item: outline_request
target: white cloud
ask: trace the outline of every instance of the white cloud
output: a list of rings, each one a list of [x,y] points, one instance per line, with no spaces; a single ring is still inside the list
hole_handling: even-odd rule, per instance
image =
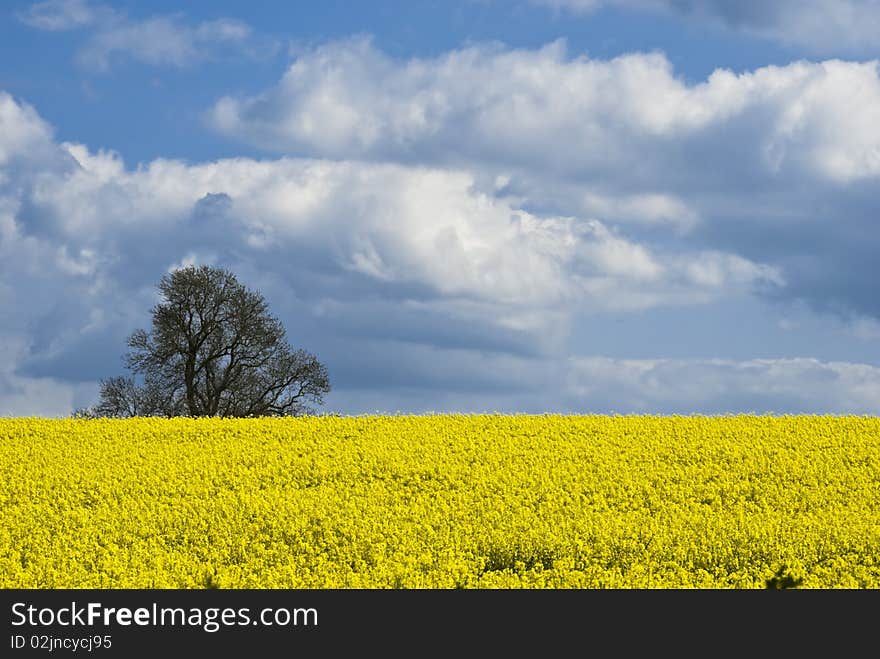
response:
[[[880,3],[875,0],[775,0],[771,2],[763,0],[604,0],[531,0],[532,4],[546,6],[556,11],[565,10],[575,13],[590,13],[606,6],[683,15],[698,22],[712,24],[770,39],[793,46],[802,47],[814,52],[837,52],[850,53],[870,51],[876,52],[880,46]]]
[[[29,377],[16,374],[12,368],[26,352],[23,342],[4,336],[0,346],[0,417],[61,417],[69,415],[74,409],[87,406],[97,396],[98,386],[94,383],[72,383],[49,377]]]
[[[18,167],[23,167],[23,161],[28,161],[44,163],[48,160],[53,160],[52,155],[58,153],[57,147],[51,142],[53,133],[51,127],[41,119],[33,107],[24,103],[19,103],[9,94],[0,90],[0,168],[10,169],[14,163]],[[5,176],[9,177],[15,172],[7,171]],[[0,186],[4,183],[0,178]]]
[[[215,41],[220,42],[230,42],[235,43],[244,42],[253,35],[253,30],[249,25],[241,21],[225,18],[202,22],[195,27],[195,38],[202,41],[209,42]]]
[[[634,310],[663,305],[700,304],[748,292],[752,286],[779,278],[773,269],[727,253],[681,247],[654,249],[593,218],[537,214],[482,189],[473,173],[461,169],[364,162],[284,158],[268,162],[239,158],[195,165],[159,159],[130,171],[117,154],[70,143],[55,144],[48,126],[31,110],[5,95],[0,101],[6,165],[26,153],[37,159],[31,172],[0,164],[0,173],[16,176],[21,184],[0,186],[0,269],[7,286],[0,289],[3,299],[0,338],[21,345],[6,378],[91,378],[85,373],[116,372],[126,333],[144,324],[158,278],[176,264],[211,262],[248,274],[248,283],[272,290],[284,317],[317,335],[397,332],[398,339],[417,345],[457,345],[463,350],[488,350],[504,354],[559,351],[565,339],[569,315],[577,308]],[[380,306],[385,309],[374,329],[367,318]],[[361,314],[343,313],[340,309],[361,309]]]
[[[299,56],[277,86],[254,98],[220,98],[210,116],[219,131],[270,151],[333,157],[458,162],[486,162],[505,167],[542,167],[568,177],[598,176],[627,171],[631,178],[669,179],[672,173],[661,171],[670,157],[682,158],[681,149],[699,141],[705,150],[689,167],[705,166],[707,160],[733,158],[767,176],[806,175],[843,183],[880,175],[880,82],[877,62],[796,62],[784,67],[770,66],[742,75],[719,69],[703,82],[691,85],[676,77],[668,60],[661,54],[629,54],[607,61],[567,56],[562,41],[534,51],[477,46],[454,51],[429,59],[393,60],[375,49],[366,38],[329,44]],[[642,194],[664,195],[662,189]],[[737,135],[735,145],[725,134]],[[687,160],[674,165],[688,167]]]
[[[98,385],[90,383],[70,383],[51,378],[36,378],[22,377],[0,372],[0,417],[52,417],[57,418],[69,416],[72,411],[92,404],[98,394]]]
[[[721,414],[745,412],[778,413],[876,414],[880,401],[880,368],[871,365],[843,362],[825,362],[808,358],[786,359],[760,359],[740,361],[718,359],[712,360],[625,360],[596,357],[573,359],[568,376],[568,393],[574,406],[578,401],[587,409],[613,410],[620,413],[698,413]]]
[[[880,178],[880,69],[877,62],[800,61],[738,73],[719,68],[703,81],[689,82],[678,76],[664,54],[635,53],[604,61],[568,55],[563,41],[534,50],[516,50],[497,45],[475,45],[428,58],[392,59],[361,37],[302,51],[276,86],[250,98],[220,98],[208,116],[220,132],[271,152],[298,156],[433,166],[472,172],[475,190],[541,216],[598,218],[605,228],[626,227],[628,242],[644,247],[663,245],[699,244],[701,251],[720,251],[774,267],[787,283],[787,295],[810,301],[816,308],[880,317],[875,294],[863,284],[872,275],[880,239],[872,227],[879,208],[873,189]],[[704,259],[689,268],[692,281],[712,282],[718,269]],[[365,244],[358,266],[382,273],[382,264]],[[630,267],[652,272],[651,261],[630,250]],[[601,253],[610,260],[612,243],[607,241]]]
[[[97,10],[84,0],[46,0],[32,5],[25,11],[20,12],[18,16],[21,21],[33,28],[50,31],[66,31],[90,25],[98,19],[102,11]]]
[[[605,195],[593,191],[575,190],[568,193],[575,193],[578,197],[567,202],[576,208],[583,209],[587,214],[601,217],[620,222],[649,225],[670,225],[685,233],[692,229],[700,222],[699,213],[681,199],[669,194],[655,193],[641,193],[629,195]],[[565,193],[560,189],[560,195]]]
[[[657,253],[618,234],[596,219],[535,215],[475,189],[473,177],[465,171],[385,164],[289,159],[267,162],[238,159],[193,166],[160,159],[132,173],[113,153],[90,154],[83,146],[66,145],[81,167],[62,176],[42,178],[34,183],[29,201],[53,229],[52,237],[79,242],[80,237],[133,232],[181,232],[196,203],[207,194],[221,192],[231,199],[226,210],[233,232],[226,240],[242,240],[256,250],[281,247],[306,248],[336,268],[338,276],[353,276],[385,284],[426,287],[433,294],[521,306],[550,306],[588,301],[593,306],[630,308],[701,301],[762,280],[778,280],[778,273],[733,255],[718,255],[713,252]]]
[[[125,57],[151,65],[166,65],[178,67],[187,67],[215,56],[218,48],[244,46],[251,37],[252,31],[248,24],[230,19],[206,22],[193,26],[185,25],[177,16],[159,16],[136,22],[122,22],[105,27],[94,34],[78,55],[78,60],[87,68],[99,71],[109,70],[113,61]]]
[[[723,415],[741,413],[772,414],[875,414],[880,402],[880,367],[865,364],[818,360],[809,358],[737,360],[717,359],[612,359],[604,357],[548,358],[538,359],[460,349],[446,349],[439,354],[427,346],[371,342],[355,342],[361,349],[353,367],[365,373],[361,381],[330,394],[333,404],[342,405],[356,413],[391,412],[400,411],[542,413],[692,414]]]
[[[91,28],[91,33],[77,55],[77,61],[87,69],[100,72],[108,72],[115,63],[127,59],[158,66],[188,67],[207,60],[216,59],[228,51],[249,57],[263,57],[277,51],[278,44],[271,39],[257,36],[249,25],[239,20],[224,17],[195,24],[186,23],[182,14],[154,15],[142,20],[131,19],[123,12],[106,5],[89,3],[84,0],[48,0],[33,5],[25,12],[18,14],[21,21],[37,29],[56,31],[85,27]]]
[[[849,332],[857,338],[866,341],[873,342],[880,341],[880,322],[872,318],[860,317],[852,320],[849,326]]]

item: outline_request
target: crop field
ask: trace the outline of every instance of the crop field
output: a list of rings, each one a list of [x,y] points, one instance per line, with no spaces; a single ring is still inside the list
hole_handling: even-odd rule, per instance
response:
[[[236,419],[0,419],[0,588],[880,588],[880,419],[872,417],[788,416],[629,416],[429,415]]]

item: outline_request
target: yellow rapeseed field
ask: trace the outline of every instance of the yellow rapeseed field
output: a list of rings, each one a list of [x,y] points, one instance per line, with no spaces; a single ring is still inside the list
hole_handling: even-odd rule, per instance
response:
[[[784,416],[669,416],[427,415],[253,419],[166,419],[94,420],[0,419],[0,588],[551,588],[880,588],[880,419],[872,417]]]

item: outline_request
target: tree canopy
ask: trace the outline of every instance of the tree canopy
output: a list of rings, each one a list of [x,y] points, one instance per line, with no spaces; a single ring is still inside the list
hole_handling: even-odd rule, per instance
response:
[[[282,323],[269,313],[267,302],[261,294],[247,288],[229,270],[207,266],[189,266],[172,271],[161,278],[158,288],[162,301],[153,307],[151,330],[137,329],[128,339],[129,351],[125,357],[126,368],[134,375],[109,378],[101,381],[100,401],[92,408],[78,412],[77,416],[208,416],[241,417],[299,415],[313,411],[312,405],[321,405],[330,385],[326,367],[310,352],[290,347]]]

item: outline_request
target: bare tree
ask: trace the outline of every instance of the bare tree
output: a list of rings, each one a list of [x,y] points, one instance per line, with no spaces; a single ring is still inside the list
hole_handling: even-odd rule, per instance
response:
[[[312,412],[311,404],[323,405],[323,396],[331,390],[326,369],[311,353],[289,347],[282,323],[268,312],[268,306],[262,295],[243,286],[229,270],[207,266],[191,266],[176,270],[162,277],[157,287],[163,300],[152,309],[152,326],[149,332],[140,328],[129,337],[126,367],[133,373],[143,377],[143,385],[136,384],[133,378],[120,377],[102,381],[100,402],[88,411],[78,412],[79,416],[213,416],[238,417],[299,415]]]
[[[101,380],[100,397],[100,402],[92,408],[80,411],[74,415],[85,418],[90,417],[119,417],[123,418],[141,416],[164,416],[168,410],[167,404],[156,387],[148,384],[144,386],[138,386],[132,377],[120,376]]]

